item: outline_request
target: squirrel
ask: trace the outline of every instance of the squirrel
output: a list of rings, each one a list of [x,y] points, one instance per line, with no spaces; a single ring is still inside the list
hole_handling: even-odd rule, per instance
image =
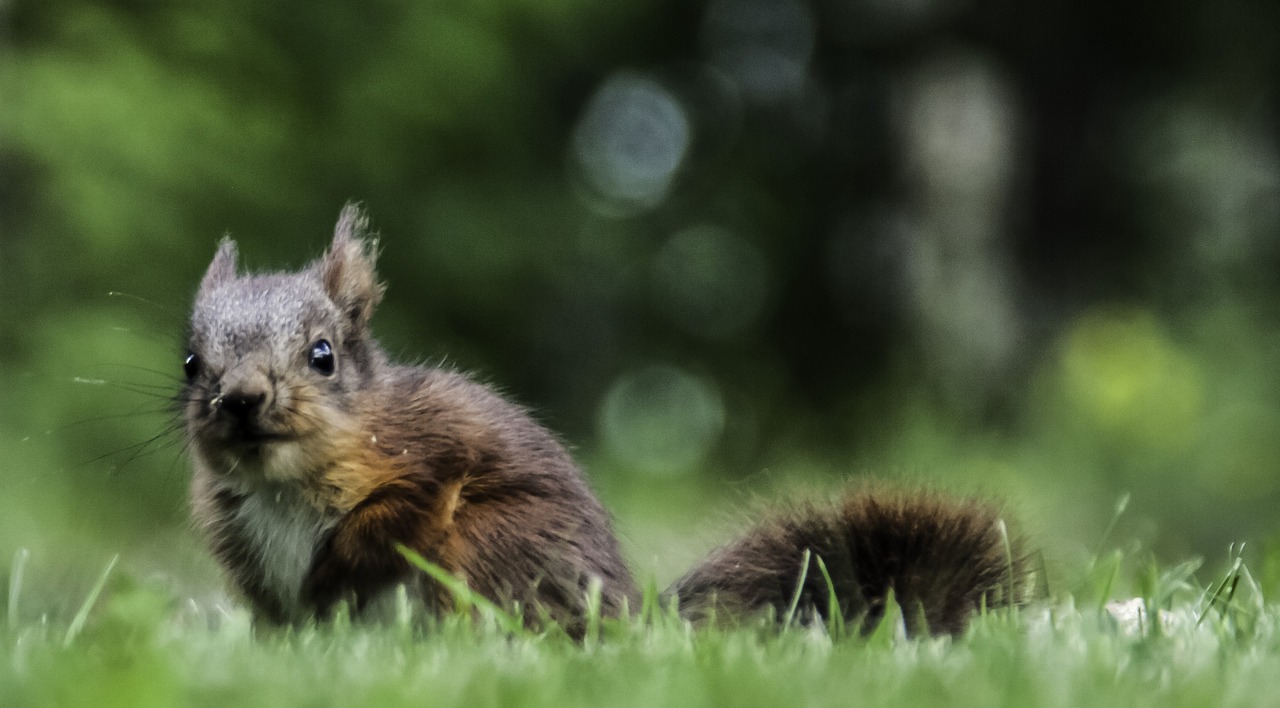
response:
[[[489,387],[451,369],[392,364],[370,334],[370,319],[385,291],[375,271],[377,245],[361,210],[350,203],[342,210],[327,252],[297,273],[239,274],[236,242],[225,236],[199,285],[189,323],[181,402],[193,465],[190,493],[193,520],[237,593],[251,606],[255,619],[276,625],[326,619],[343,600],[357,617],[379,613],[401,584],[430,614],[449,612],[455,605],[451,592],[414,568],[398,548],[401,544],[464,581],[472,591],[505,607],[521,607],[527,625],[549,619],[579,634],[598,588],[598,612],[614,617],[639,604],[640,591],[621,554],[610,517],[563,444],[527,412]],[[835,608],[847,619],[868,626],[882,614],[890,590],[902,606],[909,631],[958,633],[975,610],[1020,604],[1028,598],[1030,570],[1021,542],[1003,531],[998,510],[989,503],[928,492],[869,488],[848,491],[840,503],[773,513],[680,578],[662,596],[694,623],[772,613],[778,621],[790,611],[815,622]]]

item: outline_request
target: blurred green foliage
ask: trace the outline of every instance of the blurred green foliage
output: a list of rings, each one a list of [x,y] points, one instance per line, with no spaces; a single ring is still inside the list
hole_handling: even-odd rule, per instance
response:
[[[18,548],[123,547],[157,551],[142,566],[208,573],[185,533],[183,438],[168,402],[176,387],[187,303],[220,235],[234,234],[251,269],[294,267],[320,252],[343,202],[362,200],[383,236],[382,273],[391,290],[374,326],[395,357],[472,369],[529,405],[574,445],[619,516],[637,560],[687,556],[708,515],[797,485],[833,488],[852,475],[898,476],[1006,496],[1036,538],[1066,558],[1096,543],[1120,494],[1134,499],[1116,537],[1137,538],[1170,555],[1219,553],[1229,541],[1271,538],[1280,486],[1279,147],[1280,12],[1263,0],[1145,5],[1116,17],[1105,2],[1043,1],[1030,19],[998,2],[897,4],[830,0],[639,1],[483,0],[288,3],[13,0],[0,6],[0,393],[0,558]]]

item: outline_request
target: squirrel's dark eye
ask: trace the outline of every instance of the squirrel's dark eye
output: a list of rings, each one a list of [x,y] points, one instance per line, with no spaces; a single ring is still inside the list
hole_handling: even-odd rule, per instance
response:
[[[333,375],[335,368],[335,358],[330,343],[324,339],[319,339],[311,346],[309,354],[309,364],[312,369],[325,376]]]
[[[183,370],[188,381],[193,380],[199,372],[200,364],[200,359],[196,354],[189,352],[184,359]]]

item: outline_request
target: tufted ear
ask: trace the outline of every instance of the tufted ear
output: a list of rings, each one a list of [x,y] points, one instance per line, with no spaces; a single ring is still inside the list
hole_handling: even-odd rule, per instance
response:
[[[237,269],[238,251],[236,243],[228,236],[224,236],[213,259],[201,281],[200,291],[204,292],[214,288],[237,277]]]
[[[330,298],[350,319],[358,328],[366,326],[385,289],[377,280],[375,268],[377,241],[367,234],[368,220],[357,205],[348,203],[341,211],[330,248],[317,264],[324,289]]]

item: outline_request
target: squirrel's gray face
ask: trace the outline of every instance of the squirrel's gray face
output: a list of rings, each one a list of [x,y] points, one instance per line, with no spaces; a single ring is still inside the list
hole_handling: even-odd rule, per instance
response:
[[[364,221],[353,207],[345,208],[329,252],[300,272],[242,276],[236,273],[236,246],[229,238],[223,241],[200,286],[191,317],[188,350],[183,365],[187,381],[183,394],[188,432],[197,455],[216,472],[279,481],[318,476],[325,464],[324,454],[354,412],[355,393],[369,384],[381,362],[368,330],[368,321],[383,291],[373,270],[374,258],[369,244],[361,236]]]

